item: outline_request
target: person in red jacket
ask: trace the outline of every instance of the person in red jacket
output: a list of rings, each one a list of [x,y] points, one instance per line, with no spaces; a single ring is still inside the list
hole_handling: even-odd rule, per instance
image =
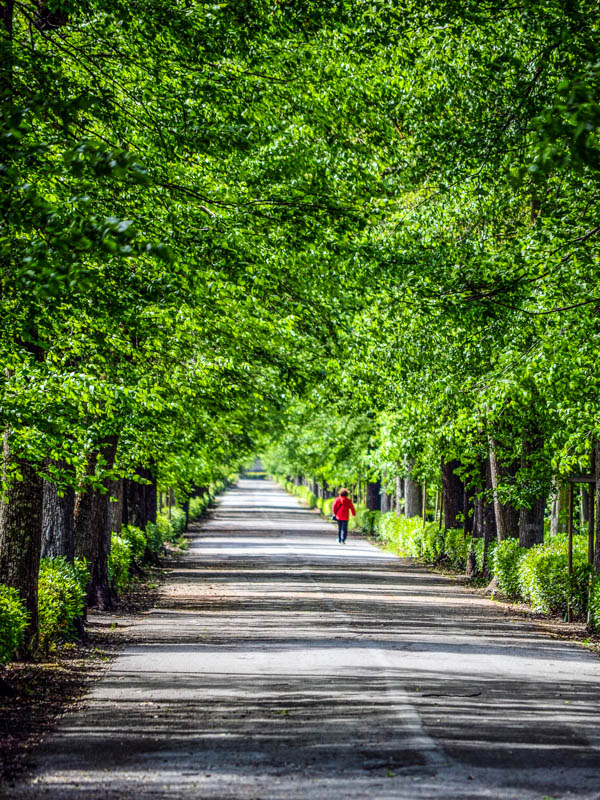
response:
[[[356,515],[355,508],[350,497],[347,489],[341,488],[332,508],[332,512],[338,523],[338,543],[345,543],[347,537],[349,514]]]

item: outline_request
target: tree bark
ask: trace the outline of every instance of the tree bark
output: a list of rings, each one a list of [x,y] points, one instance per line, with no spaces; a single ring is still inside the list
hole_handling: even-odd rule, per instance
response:
[[[143,483],[133,480],[124,480],[124,491],[126,495],[127,513],[127,523],[145,530],[146,524],[150,521],[156,522],[156,480],[151,470],[146,467],[138,467],[134,473],[149,483]],[[170,492],[168,496],[170,503]]]
[[[56,485],[48,481],[43,482],[43,505],[42,544],[41,553],[42,557],[54,558],[64,556],[68,561],[73,561],[74,555],[74,515],[75,493],[73,487],[69,486],[62,490],[62,496],[60,496]]]
[[[590,493],[585,485],[582,485],[581,488],[580,508],[580,512],[581,528],[588,523],[590,515]]]
[[[458,516],[464,513],[464,502],[465,488],[463,482],[454,471],[460,467],[460,463],[457,459],[447,462],[442,459],[442,482],[444,517],[444,525],[445,529],[456,528],[460,526]]]
[[[396,476],[396,498],[395,496],[396,507],[395,505],[396,516],[400,517],[403,513],[403,505],[402,505],[404,498],[404,479],[400,476]]]
[[[420,484],[414,480],[409,473],[404,480],[405,502],[405,516],[409,518],[421,515],[422,501],[422,488]]]
[[[36,646],[38,626],[38,579],[41,548],[43,500],[43,480],[30,462],[12,455],[10,448],[9,433],[4,435],[3,462],[3,479],[7,482],[9,466],[15,466],[21,474],[21,480],[11,480],[0,504],[0,582],[17,589],[26,606],[29,616],[28,626],[25,633],[24,652],[30,652]]]
[[[101,489],[90,489],[86,492],[77,494],[75,505],[74,522],[75,556],[86,559],[90,567],[91,576],[87,594],[88,606],[96,606],[107,609],[112,605],[114,594],[109,584],[108,575],[108,557],[110,553],[111,532],[109,522],[108,479],[103,479]],[[112,436],[99,450],[91,454],[88,463],[88,475],[95,475],[99,455],[101,455],[106,469],[111,469],[114,463],[117,443],[117,436]]]
[[[600,572],[600,442],[596,442],[594,449],[594,459],[596,476],[595,491],[595,540],[594,563],[594,570],[596,573]]]
[[[379,480],[375,482],[368,482],[366,489],[366,505],[369,510],[381,510],[381,498],[380,491],[381,485]]]
[[[120,478],[113,481],[109,481],[108,488],[108,496],[109,500],[108,511],[108,524],[111,532],[120,533],[123,523],[124,487],[124,479]]]
[[[552,498],[551,510],[550,533],[551,536],[555,536],[559,532],[562,494],[562,490],[558,485],[556,479],[553,479]]]
[[[534,500],[531,508],[524,508],[520,510],[519,533],[519,542],[521,546],[528,548],[544,541],[544,525],[545,497],[539,497]]]
[[[475,491],[473,487],[467,484],[464,485],[463,510],[463,532],[465,536],[472,534],[474,522],[474,501]]]
[[[489,440],[489,473],[491,484],[496,529],[498,533],[498,541],[508,538],[516,538],[519,534],[519,511],[510,505],[501,503],[499,499],[498,490],[500,478],[515,474],[517,466],[514,462],[508,467],[500,465],[497,458],[497,450],[495,440],[490,435]]]
[[[519,536],[520,546],[528,548],[543,541],[544,535],[544,516],[546,501],[545,495],[530,498],[530,508],[521,508],[519,519]],[[525,469],[532,467],[532,458],[542,450],[543,439],[536,424],[528,426],[523,438],[521,466]]]

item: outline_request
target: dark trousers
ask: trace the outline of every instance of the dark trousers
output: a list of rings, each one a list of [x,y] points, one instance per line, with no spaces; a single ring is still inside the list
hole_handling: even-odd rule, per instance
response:
[[[342,520],[338,519],[338,541],[345,541],[347,537],[348,527],[348,520]]]

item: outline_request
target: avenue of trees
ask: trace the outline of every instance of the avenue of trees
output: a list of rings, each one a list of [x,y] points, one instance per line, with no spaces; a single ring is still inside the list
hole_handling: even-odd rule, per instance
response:
[[[478,503],[495,509],[482,516],[499,536],[539,542],[549,501],[572,473],[591,473],[600,433],[598,355],[600,292],[598,262],[600,80],[596,5],[588,0],[513,2],[278,0],[107,2],[103,0],[0,0],[0,282],[0,412],[4,437],[0,534],[0,582],[18,590],[29,611],[29,640],[35,642],[39,555],[85,558],[90,569],[89,604],[109,604],[108,555],[111,529],[125,521],[145,526],[154,513],[157,486],[184,499],[235,471],[253,454],[267,449],[272,470],[335,484],[369,482],[373,497],[440,480],[440,463],[458,514]]]

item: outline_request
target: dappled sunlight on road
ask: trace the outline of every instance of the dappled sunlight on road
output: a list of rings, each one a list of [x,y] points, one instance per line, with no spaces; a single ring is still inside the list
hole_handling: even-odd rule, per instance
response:
[[[95,688],[83,712],[70,714],[40,757],[37,783],[12,796],[61,800],[119,800],[142,797],[214,800],[264,798],[447,798],[511,800],[541,800],[542,796],[597,798],[600,781],[600,671],[597,659],[576,646],[546,637],[526,621],[512,621],[486,599],[470,595],[452,581],[381,550],[356,535],[340,546],[334,524],[303,507],[270,482],[246,480],[222,498],[211,519],[190,534],[190,548],[171,569],[158,606],[133,628],[131,644]]]

